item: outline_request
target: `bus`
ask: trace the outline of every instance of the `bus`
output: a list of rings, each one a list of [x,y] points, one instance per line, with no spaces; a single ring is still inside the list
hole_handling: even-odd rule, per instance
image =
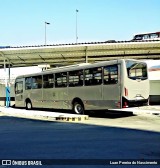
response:
[[[142,33],[134,35],[133,39],[131,40],[133,41],[137,41],[150,40],[160,40],[160,32],[154,32],[150,33]]]
[[[118,59],[120,60],[105,61],[91,64],[75,65],[63,67],[56,68],[28,75],[18,76],[15,81],[15,107],[25,107],[26,109],[39,108],[43,108],[64,109],[73,110],[77,114],[84,114],[85,110],[98,110],[117,109],[129,107],[136,106],[144,105],[148,103],[149,95],[149,82],[148,77],[147,64],[138,60],[126,59]]]
[[[148,69],[148,77],[150,85],[149,103],[149,104],[154,105],[160,105],[160,60],[143,60],[147,63]]]

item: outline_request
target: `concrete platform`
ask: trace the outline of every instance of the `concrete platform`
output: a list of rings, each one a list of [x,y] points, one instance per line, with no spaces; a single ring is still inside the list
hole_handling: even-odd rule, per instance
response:
[[[80,115],[64,113],[54,112],[38,111],[32,110],[18,109],[12,108],[0,107],[0,116],[11,116],[21,118],[26,118],[38,120],[56,121],[60,121],[73,122],[77,122],[87,120],[89,119],[89,116],[87,115]]]
[[[145,114],[154,115],[160,116],[160,106],[158,105],[156,106],[145,106],[137,107],[129,108],[115,109],[111,109],[112,112],[112,110],[115,111],[120,111],[129,112],[133,112],[133,114],[140,115],[145,115],[143,114],[147,115]]]
[[[84,121],[89,119],[89,116],[87,115],[80,115],[64,113],[54,112],[41,111],[31,110],[20,109],[12,108],[0,107],[0,116],[11,116],[21,118],[27,118],[37,120],[55,121],[73,122],[79,122]],[[160,117],[160,106],[144,106],[142,107],[127,108],[119,109],[111,109],[111,111],[129,112],[133,112],[133,114],[138,115],[155,115],[159,117]]]

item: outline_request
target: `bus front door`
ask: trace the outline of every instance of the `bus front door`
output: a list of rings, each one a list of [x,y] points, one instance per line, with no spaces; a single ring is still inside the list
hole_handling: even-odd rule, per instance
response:
[[[24,100],[23,95],[23,91],[24,93],[23,86],[23,81],[17,81],[15,84],[15,106],[18,107],[24,107],[24,101],[23,98]]]

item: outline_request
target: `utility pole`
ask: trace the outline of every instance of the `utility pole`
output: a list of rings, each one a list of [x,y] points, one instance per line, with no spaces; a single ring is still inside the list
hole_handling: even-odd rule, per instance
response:
[[[77,19],[77,13],[80,11],[76,9],[76,43],[77,45],[78,37],[78,33],[77,28],[78,30],[77,24],[78,20]]]
[[[46,25],[49,25],[51,23],[45,22],[45,46],[46,44],[46,37],[47,39],[46,35],[47,37],[46,32]]]

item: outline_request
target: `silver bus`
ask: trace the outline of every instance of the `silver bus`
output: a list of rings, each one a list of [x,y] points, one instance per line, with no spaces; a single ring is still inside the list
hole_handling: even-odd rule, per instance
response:
[[[115,109],[143,105],[148,103],[149,93],[149,82],[148,77],[147,64],[144,62],[128,59],[118,59],[120,60],[105,61],[92,64],[82,65],[76,65],[57,68],[52,69],[29,75],[20,76],[16,78],[15,83],[15,107],[25,107],[26,109],[39,108],[68,109],[72,109],[75,113],[79,114],[83,114],[85,110],[94,110]]]

